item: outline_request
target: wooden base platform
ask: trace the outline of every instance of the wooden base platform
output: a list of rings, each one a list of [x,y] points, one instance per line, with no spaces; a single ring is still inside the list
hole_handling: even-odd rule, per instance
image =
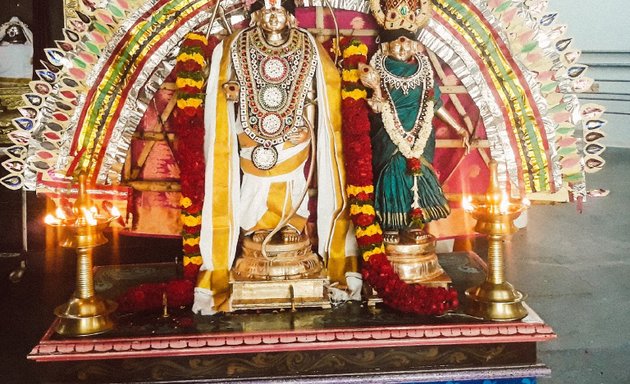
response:
[[[330,309],[303,309],[293,312],[286,310],[230,313],[211,316],[194,316],[187,307],[173,312],[168,319],[161,318],[159,313],[147,313],[118,315],[118,329],[108,334],[89,338],[63,338],[52,331],[54,324],[28,357],[42,363],[47,381],[60,382],[252,382],[361,383],[414,382],[437,382],[490,379],[498,383],[520,384],[526,381],[509,381],[518,378],[534,383],[536,377],[548,375],[549,369],[537,361],[536,344],[556,337],[552,329],[529,307],[530,315],[521,321],[502,323],[484,322],[457,312],[438,317],[404,315],[381,306],[370,307],[365,303],[352,302]],[[143,268],[148,275],[167,275],[166,270],[175,271],[174,265],[146,265],[142,266],[100,268],[95,279],[103,296],[113,295],[139,279]],[[440,263],[453,279],[462,299],[464,290],[484,279],[480,260],[474,254],[456,253],[440,255]]]

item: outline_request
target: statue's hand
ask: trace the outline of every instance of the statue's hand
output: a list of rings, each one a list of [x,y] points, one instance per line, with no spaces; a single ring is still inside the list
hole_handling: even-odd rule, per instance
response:
[[[381,113],[382,111],[384,100],[375,96],[370,99],[367,100],[368,104],[374,113]]]
[[[368,104],[374,113],[380,113],[382,110],[383,101],[381,93],[381,81],[379,73],[371,66],[363,63],[359,63],[358,68],[360,81],[364,84],[363,85],[373,90],[372,98],[368,99]]]
[[[297,131],[289,133],[288,135],[288,139],[293,145],[297,145],[302,143],[309,139],[309,132],[307,127],[300,127]]]
[[[235,81],[229,81],[225,83],[224,83],[222,87],[228,101],[235,102],[237,102],[239,98],[240,89],[240,85]]]
[[[373,90],[380,90],[380,76],[374,68],[367,64],[359,63],[358,68],[359,73],[359,77],[363,85]]]

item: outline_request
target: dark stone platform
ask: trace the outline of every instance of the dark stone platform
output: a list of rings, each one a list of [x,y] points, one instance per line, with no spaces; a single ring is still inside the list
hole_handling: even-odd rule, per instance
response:
[[[161,317],[161,312],[151,312],[117,315],[118,326],[113,332],[87,338],[68,338],[57,335],[50,329],[28,357],[44,364],[40,367],[47,381],[54,382],[294,382],[434,382],[452,380],[533,378],[550,374],[548,368],[537,362],[536,343],[556,338],[554,332],[531,309],[529,316],[521,321],[503,323],[482,321],[463,314],[461,310],[438,317],[405,315],[383,306],[371,307],[365,303],[349,302],[329,310],[315,309],[243,312],[202,316],[193,315],[187,307],[174,310],[168,318]],[[96,290],[104,297],[116,298],[129,287],[144,282],[165,281],[178,275],[180,271],[176,263],[159,263],[97,267],[95,275]],[[474,253],[440,254],[440,263],[452,277],[464,305],[464,290],[481,282],[484,278],[483,263]]]

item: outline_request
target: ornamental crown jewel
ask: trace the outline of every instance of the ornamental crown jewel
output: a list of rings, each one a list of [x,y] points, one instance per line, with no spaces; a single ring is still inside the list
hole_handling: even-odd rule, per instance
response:
[[[268,9],[279,9],[281,6],[281,2],[278,0],[265,0],[265,8]]]
[[[382,26],[384,30],[406,30],[414,33],[428,24],[432,13],[432,9],[431,0],[370,0],[370,5],[371,11],[377,22]]]
[[[290,14],[295,15],[295,11],[296,5],[294,0],[245,0],[246,8],[250,14],[261,9],[276,9],[285,8]]]

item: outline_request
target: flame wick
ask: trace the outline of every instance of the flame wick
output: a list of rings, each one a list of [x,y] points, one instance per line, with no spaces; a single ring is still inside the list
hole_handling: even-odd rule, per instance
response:
[[[501,214],[505,214],[509,213],[509,209],[510,203],[509,198],[505,190],[502,194],[500,203],[499,208],[500,215]]]
[[[111,214],[113,218],[117,218],[121,216],[121,212],[119,210],[116,206],[112,206],[111,211],[110,209],[110,214]]]
[[[60,219],[49,213],[49,214],[46,215],[44,219],[45,224],[50,225],[59,225],[61,221],[60,220]]]
[[[87,223],[91,226],[95,226],[97,225],[97,221],[94,216],[92,211],[86,208],[81,208],[82,212],[83,212],[83,216]]]
[[[462,206],[464,210],[464,211],[469,212],[469,213],[474,211],[474,207],[472,203],[472,196],[471,196],[467,195],[469,196],[464,196],[464,198],[462,200]]]

